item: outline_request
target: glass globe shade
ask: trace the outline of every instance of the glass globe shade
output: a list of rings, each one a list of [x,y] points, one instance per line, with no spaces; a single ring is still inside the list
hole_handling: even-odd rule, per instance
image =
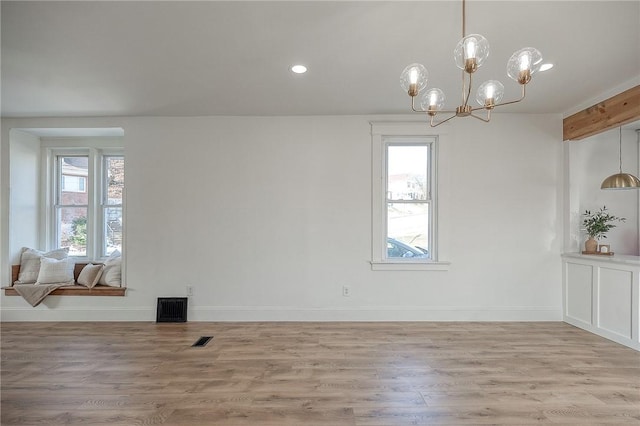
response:
[[[413,63],[405,68],[401,74],[400,79],[401,87],[412,96],[416,96],[418,92],[425,88],[427,83],[428,75],[427,69],[423,64]]]
[[[430,111],[435,112],[440,110],[444,107],[445,97],[444,92],[440,89],[436,88],[432,88],[423,94],[420,104],[422,109],[426,111]]]
[[[474,72],[485,61],[489,54],[489,44],[486,38],[478,34],[471,34],[460,40],[454,50],[454,58],[457,67],[469,73]]]
[[[499,81],[495,80],[488,80],[481,84],[478,89],[476,97],[477,102],[482,106],[487,107],[492,107],[496,104],[500,103],[503,97],[504,93],[504,88],[503,84]]]
[[[507,64],[507,73],[510,78],[521,84],[527,84],[530,80],[532,75],[539,70],[543,59],[541,54],[536,48],[528,47],[516,51],[510,58]]]

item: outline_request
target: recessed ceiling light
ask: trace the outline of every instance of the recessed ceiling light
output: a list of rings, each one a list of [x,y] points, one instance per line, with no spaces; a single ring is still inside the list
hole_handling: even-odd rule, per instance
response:
[[[554,67],[554,64],[550,63],[546,63],[541,65],[539,70],[541,71],[545,71],[549,70]]]
[[[303,65],[297,64],[299,65],[292,65],[290,69],[293,73],[300,74],[306,73],[307,69],[307,67]]]

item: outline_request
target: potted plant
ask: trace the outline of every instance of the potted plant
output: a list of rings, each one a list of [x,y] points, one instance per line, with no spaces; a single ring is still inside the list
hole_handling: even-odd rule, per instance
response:
[[[598,242],[597,240],[606,238],[607,232],[617,226],[612,222],[624,222],[626,218],[617,217],[608,213],[606,206],[603,206],[599,211],[591,212],[590,210],[586,210],[584,214],[583,225],[589,238],[585,243],[585,251],[588,252],[593,253],[597,252]]]

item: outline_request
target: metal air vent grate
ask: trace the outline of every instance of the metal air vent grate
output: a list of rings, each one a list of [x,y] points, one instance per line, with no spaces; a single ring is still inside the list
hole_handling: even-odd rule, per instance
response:
[[[191,346],[196,347],[201,347],[206,345],[213,337],[214,336],[202,336]]]
[[[157,315],[156,322],[187,322],[187,312],[188,298],[184,297],[176,297],[172,298],[158,298],[157,305]]]

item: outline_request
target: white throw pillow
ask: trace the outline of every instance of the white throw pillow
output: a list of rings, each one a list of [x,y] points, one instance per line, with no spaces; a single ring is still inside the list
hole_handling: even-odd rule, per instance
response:
[[[103,271],[104,265],[96,265],[89,263],[83,268],[78,277],[77,282],[79,285],[83,285],[89,288],[93,288],[98,282],[101,276]]]
[[[62,259],[60,260],[42,257],[40,261],[40,268],[36,283],[36,285],[41,284],[63,284],[74,285],[74,275],[75,261],[71,258]]]
[[[103,271],[98,283],[103,285],[112,286],[121,286],[121,269],[122,259],[120,256],[108,258],[105,263]]]
[[[18,280],[14,283],[19,284],[36,283],[40,270],[41,258],[64,259],[68,257],[69,248],[67,247],[54,250],[45,253],[37,250],[24,247],[21,256],[20,269],[19,271]]]

